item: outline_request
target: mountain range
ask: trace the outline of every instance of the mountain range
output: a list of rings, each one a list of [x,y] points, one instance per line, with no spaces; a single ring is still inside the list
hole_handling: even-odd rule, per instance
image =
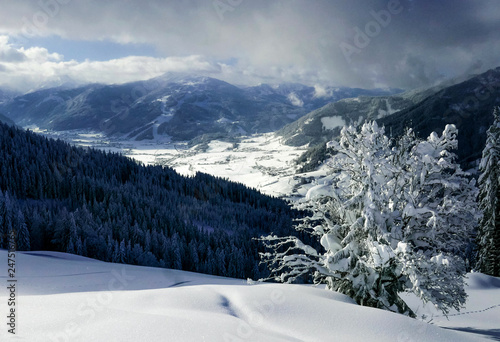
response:
[[[400,90],[394,89],[382,89],[368,90],[353,88],[318,88],[297,84],[285,84],[274,86],[265,84],[251,87],[238,87],[211,77],[173,73],[169,73],[149,80],[118,85],[93,84],[72,88],[66,86],[40,90],[14,98],[0,105],[0,111],[21,126],[34,125],[44,129],[57,130],[88,129],[138,140],[166,137],[184,141],[203,136],[210,138],[270,132],[274,131],[296,120],[310,111],[341,98],[363,95],[378,95],[391,94]]]
[[[466,76],[433,86],[400,93],[399,89],[381,89],[367,90],[358,88],[332,87],[313,87],[295,83],[274,85],[264,84],[248,87],[236,86],[211,77],[177,73],[169,73],[149,80],[118,85],[91,84],[75,87],[70,84],[36,91],[18,96],[4,91],[0,103],[0,121],[26,126],[34,125],[43,129],[56,130],[88,129],[129,140],[170,139],[174,141],[191,141],[198,143],[209,140],[276,131],[285,144],[294,146],[319,145],[337,136],[342,126],[348,124],[359,124],[367,120],[376,120],[385,126],[389,135],[399,135],[405,127],[412,127],[421,138],[433,131],[440,132],[448,122],[455,124],[459,130],[459,144],[458,157],[464,167],[473,167],[476,160],[480,158],[485,139],[485,133],[492,121],[491,109],[500,103],[500,67],[478,75]],[[325,149],[313,148],[302,160],[311,159],[315,165]]]

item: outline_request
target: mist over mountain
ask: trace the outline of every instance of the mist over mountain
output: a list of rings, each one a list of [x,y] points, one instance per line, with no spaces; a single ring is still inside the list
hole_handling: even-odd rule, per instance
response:
[[[17,96],[21,95],[21,93],[8,89],[4,89],[0,88],[0,104],[7,102]]]
[[[311,87],[299,84],[287,84],[272,86],[265,84],[253,87],[238,87],[214,78],[180,73],[169,73],[151,80],[115,85],[92,84],[73,88],[66,86],[44,89],[20,96],[0,105],[0,110],[20,126],[35,125],[41,128],[55,130],[90,129],[112,135],[118,135],[139,140],[169,137],[175,140],[189,140],[200,136],[213,137],[244,135],[274,131],[327,103],[343,98],[361,95],[377,95],[393,93],[400,90],[394,89],[382,89],[368,90],[353,88],[325,88]]]
[[[265,84],[247,88],[247,90],[256,96],[268,97],[270,100],[285,97],[294,105],[309,110],[313,110],[324,106],[329,103],[338,101],[345,98],[352,98],[360,96],[379,96],[400,93],[404,90],[391,88],[383,89],[370,89],[370,90],[358,88],[338,87],[307,86],[299,83],[284,83],[275,85]]]

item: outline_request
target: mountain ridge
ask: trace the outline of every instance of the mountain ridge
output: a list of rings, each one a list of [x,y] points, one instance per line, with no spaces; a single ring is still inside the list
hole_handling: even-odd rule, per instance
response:
[[[380,123],[386,126],[387,131],[395,135],[400,135],[406,127],[412,127],[419,137],[425,137],[434,131],[441,132],[447,124],[454,124],[458,129],[458,161],[466,167],[474,167],[474,163],[480,158],[485,144],[486,136],[486,131],[493,122],[493,108],[500,105],[500,67],[498,67],[459,83],[445,88],[426,98],[420,102],[393,115],[382,119]]]

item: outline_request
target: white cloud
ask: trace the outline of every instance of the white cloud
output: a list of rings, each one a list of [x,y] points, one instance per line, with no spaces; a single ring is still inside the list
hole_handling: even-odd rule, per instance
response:
[[[0,60],[2,67],[2,78],[0,78],[0,85],[22,91],[27,91],[44,85],[48,86],[57,85],[69,80],[78,83],[104,83],[108,84],[129,82],[148,79],[171,71],[200,73],[205,74],[221,73],[221,66],[197,55],[181,57],[158,58],[139,56],[132,56],[106,61],[88,61],[78,62],[74,60],[65,61],[63,55],[52,53],[41,47],[23,48],[16,48],[9,44],[7,37],[0,35]],[[9,56],[17,56],[14,60]]]
[[[8,44],[8,37],[6,36],[0,36],[0,62],[8,62],[13,63],[22,61],[25,59],[25,55]]]
[[[50,53],[47,49],[40,47],[34,47],[26,49],[23,47],[17,50],[18,53],[24,55],[24,59],[22,60],[27,60],[40,63],[51,62],[58,62],[62,61],[64,57],[57,53]]]
[[[293,91],[292,93],[288,94],[287,98],[291,103],[293,105],[299,107],[303,107],[304,103]]]
[[[174,57],[166,58],[158,58],[139,56],[132,56],[106,61],[85,61],[81,63],[76,63],[67,69],[67,74],[71,77],[86,82],[117,83],[122,83],[148,79],[171,71],[182,72],[213,73],[220,71],[219,65],[209,62],[200,56]]]
[[[320,85],[316,84],[315,86],[314,84],[314,98],[320,98],[332,96],[332,92],[331,90],[329,91],[324,87]]]
[[[238,61],[230,65],[212,60],[200,55],[192,55],[181,57],[175,57],[157,58],[145,56],[131,56],[103,61],[85,60],[81,62],[74,60],[65,60],[64,56],[56,52],[51,52],[42,47],[35,47],[27,48],[14,46],[7,36],[0,36],[0,58],[2,77],[0,81],[0,87],[7,87],[24,92],[43,87],[56,86],[66,82],[79,84],[94,83],[117,84],[149,79],[163,74],[167,72],[182,72],[199,74],[211,76],[235,84],[258,84],[264,80],[270,83],[283,82],[292,82],[313,83],[319,80],[328,82],[317,73],[298,66],[278,67],[273,66],[267,67],[250,65],[245,61]],[[294,94],[290,94],[289,99],[295,106],[302,106],[301,100]]]

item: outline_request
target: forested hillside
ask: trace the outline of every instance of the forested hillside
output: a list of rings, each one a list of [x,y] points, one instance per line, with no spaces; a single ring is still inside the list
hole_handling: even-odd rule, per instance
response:
[[[74,147],[64,142],[49,139],[0,123],[0,228],[0,248],[6,248],[6,235],[13,227],[17,234],[18,250],[49,250],[69,252],[107,261],[181,269],[225,276],[258,278],[268,271],[258,267],[258,243],[251,238],[268,233],[290,234],[294,213],[284,201],[266,196],[242,185],[204,174],[189,178],[181,176],[169,168],[140,165],[126,157],[101,151]]]

